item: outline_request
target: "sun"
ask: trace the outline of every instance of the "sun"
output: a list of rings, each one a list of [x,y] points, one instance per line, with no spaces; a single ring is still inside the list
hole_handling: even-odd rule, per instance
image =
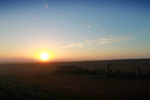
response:
[[[41,59],[45,61],[48,60],[49,56],[49,54],[47,53],[41,53],[40,56]]]

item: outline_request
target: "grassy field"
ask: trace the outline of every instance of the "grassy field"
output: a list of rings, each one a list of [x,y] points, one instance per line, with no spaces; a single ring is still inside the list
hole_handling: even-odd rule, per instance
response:
[[[95,78],[85,75],[79,76],[81,75],[55,74],[54,71],[55,71],[57,66],[76,64],[78,66],[89,69],[90,70],[94,70],[94,68],[100,67],[105,69],[107,65],[111,63],[111,69],[116,70],[120,70],[126,72],[135,71],[137,67],[141,67],[142,74],[143,73],[147,73],[150,68],[150,59],[144,59],[140,60],[120,60],[98,61],[89,61],[83,64],[83,62],[64,62],[42,63],[34,63],[6,64],[1,64],[0,67],[0,99],[7,100],[13,99],[26,100],[26,99],[31,100],[86,100],[149,100],[150,90],[150,84],[149,80],[138,80],[126,79],[104,78]]]

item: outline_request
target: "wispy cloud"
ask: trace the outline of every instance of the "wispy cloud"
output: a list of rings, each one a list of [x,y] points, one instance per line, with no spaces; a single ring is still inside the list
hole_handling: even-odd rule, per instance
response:
[[[96,33],[94,32],[99,33],[100,33],[104,32],[104,28],[101,26],[97,24],[92,24],[94,25],[90,24],[87,24],[85,28],[87,32],[92,34],[93,32]]]
[[[44,5],[47,10],[49,9],[49,7],[45,1],[44,0]]]
[[[93,26],[89,25],[87,27],[88,29],[92,27]]]
[[[104,29],[103,28],[99,28],[99,30],[101,33]]]
[[[60,47],[63,48],[68,48],[77,47],[81,47],[79,48],[86,46],[90,46],[88,49],[92,48],[97,45],[109,44],[110,43],[117,42],[131,38],[132,37],[116,37],[114,38],[102,38],[91,40],[86,40],[88,41],[74,43],[66,46]]]
[[[32,20],[35,21],[37,21],[37,19],[33,16],[32,15]]]

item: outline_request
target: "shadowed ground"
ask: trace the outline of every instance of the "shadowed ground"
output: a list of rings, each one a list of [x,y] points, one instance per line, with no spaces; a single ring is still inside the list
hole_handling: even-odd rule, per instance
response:
[[[14,77],[17,80],[22,83],[30,84],[33,85],[41,87],[44,89],[47,89],[52,92],[55,90],[64,98],[61,99],[72,100],[148,100],[149,96],[149,81],[137,80],[132,80],[114,79],[102,78],[100,79],[90,78],[86,76],[65,75],[58,75],[53,73],[54,70],[56,70],[56,66],[61,65],[66,63],[41,64],[36,64],[38,63],[34,64],[9,64],[1,65],[0,69],[1,77],[8,76]],[[4,95],[4,92],[0,90],[0,95]],[[76,63],[79,65],[81,62]],[[148,67],[144,67],[147,68],[148,70]],[[92,62],[91,61],[90,66]],[[148,66],[148,64],[145,65]]]

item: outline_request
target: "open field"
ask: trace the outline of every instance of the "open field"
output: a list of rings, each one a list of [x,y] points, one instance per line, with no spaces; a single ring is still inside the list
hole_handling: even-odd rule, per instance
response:
[[[91,78],[87,76],[73,75],[56,74],[52,71],[55,71],[57,67],[58,66],[75,64],[84,68],[86,67],[90,70],[94,70],[94,68],[100,67],[105,69],[107,65],[111,63],[111,67],[114,71],[117,70],[121,70],[125,72],[135,71],[137,67],[141,67],[142,74],[143,73],[147,73],[150,68],[150,59],[144,59],[140,60],[120,60],[98,61],[87,61],[86,63],[80,62],[64,62],[42,63],[30,63],[10,64],[1,64],[0,67],[0,95],[2,99],[4,99],[8,100],[10,98],[5,98],[9,96],[12,98],[24,98],[24,100],[28,99],[30,100],[34,99],[37,100],[37,99],[41,100],[45,99],[45,100],[49,99],[56,100],[148,100],[149,98],[150,84],[149,80],[131,80],[123,79],[101,78]],[[11,96],[15,94],[15,97]]]

